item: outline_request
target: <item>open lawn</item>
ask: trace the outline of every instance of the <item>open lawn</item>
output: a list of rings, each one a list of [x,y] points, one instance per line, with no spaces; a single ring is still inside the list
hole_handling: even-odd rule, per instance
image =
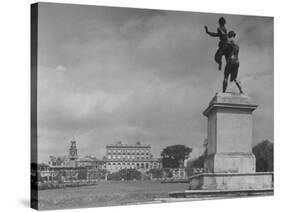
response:
[[[107,182],[99,182],[98,185],[82,187],[77,187],[39,191],[39,209],[59,209],[68,208],[89,207],[106,206],[121,205],[130,204],[153,201],[156,198],[167,198],[169,192],[176,191],[181,191],[185,190],[185,183],[170,183],[162,184],[158,181],[129,181],[117,182],[109,181]]]

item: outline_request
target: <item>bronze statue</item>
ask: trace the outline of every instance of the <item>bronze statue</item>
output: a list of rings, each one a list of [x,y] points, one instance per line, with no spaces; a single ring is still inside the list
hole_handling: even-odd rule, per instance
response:
[[[218,65],[219,65],[218,69],[221,70],[222,62],[222,58],[225,54],[225,50],[227,46],[227,30],[225,26],[226,22],[226,20],[222,17],[218,19],[219,27],[217,28],[217,32],[209,32],[208,28],[209,27],[205,26],[205,30],[207,34],[213,37],[219,37],[219,41],[220,39],[218,46],[219,47],[216,53],[215,54],[215,60]]]
[[[205,30],[207,34],[213,37],[219,37],[219,45],[218,43],[219,48],[215,54],[215,62],[219,65],[218,69],[221,70],[222,66],[222,58],[224,55],[226,62],[224,73],[223,88],[223,92],[225,92],[227,87],[229,75],[230,77],[230,82],[234,81],[240,92],[241,93],[243,93],[241,85],[236,79],[238,74],[239,64],[239,60],[238,56],[239,52],[239,48],[238,44],[234,41],[236,34],[233,30],[228,33],[226,27],[225,28],[226,20],[222,17],[218,19],[219,26],[216,32],[209,32],[208,28],[209,27],[205,26]]]
[[[228,82],[228,78],[230,75],[230,80],[231,82],[234,81],[240,92],[241,93],[243,93],[242,88],[240,84],[241,83],[236,80],[238,74],[239,64],[239,60],[238,56],[239,52],[239,48],[238,44],[234,41],[236,34],[234,31],[230,31],[228,34],[228,40],[224,55],[225,55],[226,59],[226,64],[224,72],[223,88],[223,92],[225,92],[227,87]]]

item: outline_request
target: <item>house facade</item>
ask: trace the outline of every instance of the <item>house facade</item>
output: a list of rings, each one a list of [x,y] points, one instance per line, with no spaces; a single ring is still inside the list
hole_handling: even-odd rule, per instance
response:
[[[161,162],[158,160],[153,158],[153,156],[151,152],[151,146],[146,144],[142,144],[141,142],[137,142],[134,144],[124,144],[120,141],[115,144],[111,144],[106,146],[106,150],[105,165],[106,170],[112,173],[112,172],[116,172],[122,169],[136,169],[142,172],[144,172],[154,168],[161,168]]]

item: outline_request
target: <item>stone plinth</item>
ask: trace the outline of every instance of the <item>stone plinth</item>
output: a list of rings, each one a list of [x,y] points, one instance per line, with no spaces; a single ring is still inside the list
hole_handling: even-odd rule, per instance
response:
[[[189,181],[190,189],[199,189],[214,190],[223,189],[227,190],[240,189],[262,189],[273,188],[273,173],[256,173],[255,170],[256,159],[252,151],[252,113],[257,107],[257,105],[253,104],[248,96],[244,94],[226,93],[217,93],[203,113],[208,119],[208,133],[207,156],[204,162],[204,173],[193,177]]]
[[[255,157],[252,152],[252,113],[257,107],[258,105],[252,104],[248,96],[244,94],[222,93],[218,93],[211,101],[208,107],[203,113],[208,119],[208,147],[207,145],[208,155],[204,165],[204,172],[209,173],[250,173],[255,172]]]

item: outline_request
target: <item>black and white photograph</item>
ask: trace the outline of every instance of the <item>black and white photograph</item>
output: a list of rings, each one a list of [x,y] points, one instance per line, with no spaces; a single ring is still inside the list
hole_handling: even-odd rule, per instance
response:
[[[31,207],[40,210],[48,210],[162,203],[263,196],[272,196],[274,192],[274,44],[274,18],[270,16],[259,16],[183,11],[70,4],[39,2],[30,5],[31,40]]]

